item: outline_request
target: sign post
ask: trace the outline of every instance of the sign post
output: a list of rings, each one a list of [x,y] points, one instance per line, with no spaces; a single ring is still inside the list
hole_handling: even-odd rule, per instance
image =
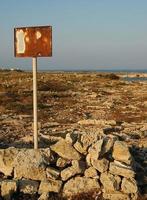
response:
[[[37,58],[35,57],[33,58],[32,59],[33,75],[33,105],[34,121],[34,149],[38,149],[38,125],[37,110]]]
[[[38,127],[37,108],[37,57],[51,57],[52,55],[52,27],[50,26],[41,26],[39,27],[27,27],[15,28],[14,31],[14,51],[15,57],[32,57],[33,78],[33,107],[34,125],[34,149],[38,149]]]

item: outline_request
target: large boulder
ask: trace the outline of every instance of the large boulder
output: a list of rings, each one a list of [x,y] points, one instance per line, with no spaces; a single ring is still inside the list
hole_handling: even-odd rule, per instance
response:
[[[4,173],[7,176],[11,176],[14,168],[14,160],[16,157],[19,151],[19,150],[13,147],[11,147],[7,149],[1,149],[0,152],[0,172]]]
[[[114,144],[113,149],[113,153],[112,155],[115,160],[123,162],[127,164],[131,164],[132,160],[132,156],[131,155],[128,147],[126,143],[121,141],[116,141]]]
[[[111,162],[110,165],[109,169],[110,173],[114,174],[115,175],[119,175],[124,177],[129,178],[135,177],[135,173],[131,167],[123,164],[119,162]]]
[[[120,188],[121,178],[119,176],[110,174],[111,173],[102,173],[100,177],[100,180],[104,187],[104,190],[107,192],[114,191],[118,191]]]
[[[52,151],[53,151],[63,158],[69,160],[80,160],[81,158],[80,154],[72,147],[72,144],[67,142],[66,140],[62,139],[60,140],[55,144],[51,146]]]
[[[50,163],[49,159],[50,157],[50,150],[48,149],[40,149],[36,150],[32,149],[22,149],[17,155],[15,159],[14,168],[14,177],[17,179],[26,178],[24,179],[39,180],[44,180],[47,178],[46,173],[46,169],[45,171],[46,165]]]
[[[66,182],[63,188],[63,195],[66,196],[70,196],[74,195],[78,193],[86,192],[87,194],[87,192],[92,190],[99,189],[100,187],[99,183],[98,183],[97,179],[93,179],[84,177],[77,177],[73,178]]]

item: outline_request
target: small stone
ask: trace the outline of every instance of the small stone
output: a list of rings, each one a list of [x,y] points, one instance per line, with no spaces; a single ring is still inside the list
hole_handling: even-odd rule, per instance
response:
[[[13,147],[11,147],[7,149],[1,149],[0,152],[0,172],[4,173],[7,176],[11,176],[12,172],[13,172],[14,164],[14,160],[17,155],[19,151],[19,150]]]
[[[19,191],[27,194],[33,194],[37,193],[39,186],[39,182],[30,180],[19,180],[18,185]]]
[[[81,154],[86,155],[87,153],[87,148],[84,147],[80,139],[78,139],[74,145],[74,148]]]
[[[1,188],[1,195],[4,199],[9,200],[11,200],[12,195],[17,191],[17,181],[13,180],[4,180],[6,181],[2,181]]]
[[[65,140],[69,143],[73,144],[72,145],[76,142],[78,138],[78,134],[74,132],[70,133],[67,133],[66,136]]]
[[[111,136],[106,136],[108,137],[104,138],[104,140],[102,148],[101,156],[103,156],[107,153],[110,153],[112,151],[114,143],[117,139],[117,138],[113,136],[109,137]]]
[[[50,179],[51,180],[45,181],[41,181],[39,189],[38,193],[39,191],[39,194],[53,192],[57,193],[60,192],[61,187],[62,185],[62,181]]]
[[[97,170],[93,167],[88,167],[90,168],[86,169],[84,173],[85,177],[90,178],[94,178],[99,179],[99,176]]]
[[[91,159],[92,166],[100,172],[102,173],[108,170],[109,165],[109,161],[107,159],[103,158],[104,159],[92,160]]]
[[[42,193],[39,198],[38,200],[49,200],[49,193]]]
[[[109,169],[110,173],[114,174],[115,175],[119,175],[124,177],[129,178],[135,177],[135,173],[132,169],[132,168],[119,162],[111,162],[110,165]]]
[[[80,160],[81,158],[80,154],[72,147],[72,145],[65,140],[63,139],[60,140],[55,144],[51,146],[52,151],[56,152],[58,155],[65,159],[70,160]]]
[[[60,157],[57,159],[56,166],[62,168],[63,168],[67,165],[70,164],[70,161],[66,159]]]
[[[85,166],[83,162],[82,161],[78,161],[74,160],[76,161],[72,161],[72,166],[65,169],[61,171],[61,177],[63,181],[65,181],[74,176],[77,174],[80,174],[84,172]]]
[[[103,197],[104,199],[113,200],[131,200],[128,194],[124,194],[120,192],[115,191],[114,193],[110,192],[112,193],[105,192],[107,193],[103,193]]]
[[[47,178],[54,179],[58,179],[59,175],[60,175],[60,171],[51,167],[47,167],[46,170]]]
[[[115,176],[109,173],[102,173],[100,177],[100,180],[104,187],[104,190],[107,192],[114,191],[118,191],[120,188],[121,179],[120,177],[115,175]]]
[[[93,179],[84,177],[77,177],[73,178],[66,182],[63,188],[63,195],[65,196],[69,196],[74,195],[78,193],[86,192],[87,194],[87,192],[92,190],[99,189],[100,187],[99,183],[98,183],[97,179]]]
[[[125,142],[120,141],[116,141],[114,144],[113,150],[113,154],[112,155],[114,159],[125,163],[127,164],[131,164],[132,160],[132,156],[131,155],[128,147]]]
[[[129,179],[125,178],[123,178],[121,186],[121,188],[124,193],[129,193],[127,194],[132,193],[137,193],[138,189],[136,180],[133,178]]]
[[[90,147],[88,151],[90,155],[91,159],[96,160],[98,159],[100,155],[103,142],[103,139],[102,139],[100,140],[99,140]]]

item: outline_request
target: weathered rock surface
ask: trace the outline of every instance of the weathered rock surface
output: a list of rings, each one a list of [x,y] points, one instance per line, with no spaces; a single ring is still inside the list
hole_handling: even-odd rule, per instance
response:
[[[116,141],[114,144],[113,150],[113,154],[112,155],[114,159],[125,163],[127,164],[131,164],[132,158],[131,154],[130,153],[129,149],[125,142],[120,141]]]
[[[59,193],[62,185],[62,181],[58,180],[53,180],[51,179],[47,181],[41,181],[39,189],[38,193],[39,191],[39,194],[53,192]]]
[[[66,159],[59,157],[57,160],[56,165],[57,167],[62,168],[66,167],[66,165],[70,164],[70,161]]]
[[[65,181],[74,176],[78,174],[80,174],[84,172],[85,168],[85,163],[81,161],[74,160],[73,162],[72,160],[72,166],[65,169],[61,171],[61,178],[64,182]]]
[[[111,162],[110,165],[109,169],[110,173],[114,174],[115,175],[119,175],[127,178],[131,178],[135,176],[135,172],[133,171],[131,167],[127,166],[125,166],[125,165],[118,162]]]
[[[46,193],[42,193],[39,198],[38,200],[49,200],[49,193],[48,192]]]
[[[28,194],[34,194],[38,192],[39,184],[39,182],[30,180],[19,180],[18,183],[18,187],[19,191],[24,193],[25,195],[25,193]]]
[[[102,173],[108,170],[109,165],[109,161],[107,159],[103,158],[101,159],[93,160],[92,158],[91,162],[92,166],[100,172]]]
[[[80,160],[81,156],[80,155],[72,146],[72,145],[65,140],[63,139],[62,139],[55,144],[51,146],[51,149],[55,152],[60,156],[65,159],[72,160]]]
[[[99,140],[90,147],[88,151],[91,157],[91,159],[96,160],[99,158],[101,152],[103,141],[103,139],[102,139],[100,140]]]
[[[37,180],[44,180],[47,178],[45,168],[45,164],[49,163],[50,154],[50,150],[48,149],[41,150],[27,149],[22,149],[17,155],[16,159],[15,157],[14,170],[14,177],[18,179],[24,178],[28,179]]]
[[[100,186],[97,180],[95,179],[88,178],[82,177],[76,177],[71,179],[66,183],[65,184],[63,188],[63,194],[66,196],[70,196],[74,194],[76,194],[82,192],[87,192],[91,190],[98,189],[100,188]]]
[[[111,173],[102,173],[100,177],[100,180],[104,187],[105,192],[116,191],[120,190],[121,178],[119,176],[110,174]]]
[[[131,179],[123,178],[121,186],[122,191],[125,193],[137,193],[138,189],[136,180],[132,178]]]
[[[131,200],[128,194],[124,194],[120,192],[115,192],[113,193],[103,193],[103,195],[104,199],[115,200]]]
[[[7,200],[11,200],[12,195],[16,192],[17,188],[17,181],[13,180],[4,180],[6,181],[2,181],[1,188],[1,195],[3,198]]]
[[[11,147],[7,149],[1,149],[0,152],[0,172],[4,173],[7,176],[11,176],[12,172],[13,172],[14,164],[14,160],[17,155],[19,151],[18,149]]]
[[[94,178],[99,179],[99,176],[97,170],[93,167],[88,167],[90,168],[86,169],[84,173],[85,177],[90,178]]]
[[[52,179],[58,179],[59,175],[60,175],[60,171],[51,167],[47,167],[46,170],[47,178]]]

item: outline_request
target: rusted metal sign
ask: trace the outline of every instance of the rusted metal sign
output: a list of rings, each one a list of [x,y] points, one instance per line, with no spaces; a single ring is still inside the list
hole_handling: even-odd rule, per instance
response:
[[[15,28],[14,31],[14,51],[15,57],[48,57],[52,56],[52,27],[50,26],[40,26],[36,27],[23,27]]]

